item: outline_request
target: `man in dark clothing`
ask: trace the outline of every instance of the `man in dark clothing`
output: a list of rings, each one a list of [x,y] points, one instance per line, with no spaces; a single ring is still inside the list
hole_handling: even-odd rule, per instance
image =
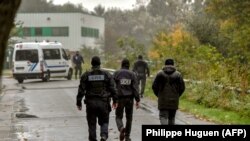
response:
[[[165,62],[165,67],[157,74],[152,86],[154,93],[158,98],[158,108],[160,112],[159,114],[160,122],[163,125],[169,124],[170,125],[174,125],[175,123],[175,118],[176,112],[178,108],[179,102],[179,97],[181,96],[185,89],[185,85],[184,81],[180,72],[178,72],[174,66],[174,60],[172,59],[167,59]]]
[[[125,137],[125,141],[131,141],[130,136],[131,129],[132,123],[133,112],[133,108],[134,98],[136,102],[136,108],[139,108],[140,96],[139,98],[138,87],[138,83],[134,72],[130,71],[129,68],[130,64],[128,59],[123,59],[122,63],[121,64],[121,69],[115,72],[114,74],[114,78],[118,92],[118,106],[116,110],[116,122],[118,129],[120,132],[120,140],[123,141]],[[125,108],[126,118],[126,125],[124,129],[122,118],[123,120],[123,116],[124,110]]]
[[[79,53],[79,51],[76,51],[76,53],[73,57],[73,62],[75,66],[75,79],[77,79],[78,72],[79,70],[79,78],[81,78],[82,70],[82,65],[84,62],[83,58]]]
[[[97,118],[98,120],[98,125],[99,123],[101,132],[100,130],[101,141],[106,141],[108,137],[109,113],[110,114],[111,109],[110,102],[111,96],[113,100],[113,108],[115,109],[117,106],[117,92],[115,88],[114,80],[110,73],[101,69],[100,68],[100,63],[101,65],[100,58],[96,56],[94,57],[93,57],[91,62],[92,66],[92,70],[84,73],[81,78],[77,96],[77,102],[76,104],[79,110],[83,109],[82,108],[82,99],[85,95],[85,99],[84,102],[86,105],[86,109],[87,119],[89,131],[89,141],[97,141],[96,136],[96,128]]]
[[[142,56],[140,54],[138,57],[138,60],[134,63],[133,70],[136,74],[138,81],[138,82],[140,86],[140,96],[143,97],[144,93],[145,86],[146,82],[146,73],[149,78],[150,74],[150,71],[147,63],[144,61]]]

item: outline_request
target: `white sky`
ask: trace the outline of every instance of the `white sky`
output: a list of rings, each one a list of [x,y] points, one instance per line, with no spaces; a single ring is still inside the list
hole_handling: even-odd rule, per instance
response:
[[[95,7],[100,4],[106,8],[107,9],[113,7],[117,7],[123,10],[126,9],[130,9],[134,8],[134,6],[136,2],[136,0],[53,0],[53,3],[57,5],[61,5],[68,2],[75,4],[82,4],[83,7],[88,9],[89,11],[93,11],[94,7]]]

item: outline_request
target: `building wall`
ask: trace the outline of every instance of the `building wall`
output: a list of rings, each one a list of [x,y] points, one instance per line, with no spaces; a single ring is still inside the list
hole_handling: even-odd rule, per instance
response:
[[[97,39],[104,38],[104,21],[105,23],[104,18],[85,14],[79,13],[18,13],[16,18],[16,22],[20,22],[19,21],[23,23],[23,28],[28,27],[32,29],[26,29],[28,30],[32,30],[32,34],[35,31],[33,30],[38,28],[36,27],[41,27],[49,29],[49,30],[54,27],[68,27],[68,36],[51,36],[48,34],[40,36],[23,36],[22,42],[29,41],[41,41],[46,40],[53,41],[57,41],[62,43],[64,47],[72,51],[80,50],[81,49],[83,45],[89,47],[99,47],[96,43]],[[94,30],[95,36],[97,32],[99,34],[98,38],[91,36],[93,37],[87,37],[86,34],[82,34],[82,28],[85,27],[85,32],[91,32],[91,34]]]

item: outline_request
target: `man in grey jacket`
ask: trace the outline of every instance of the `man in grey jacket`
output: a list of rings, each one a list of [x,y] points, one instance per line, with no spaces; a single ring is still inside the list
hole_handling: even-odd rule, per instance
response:
[[[174,60],[172,59],[167,59],[165,62],[165,67],[157,74],[152,86],[154,93],[158,98],[158,105],[160,122],[162,125],[166,125],[166,124],[170,125],[174,125],[175,123],[175,117],[179,104],[179,98],[183,93],[185,89],[185,84],[183,79],[181,73],[177,71],[174,65]]]

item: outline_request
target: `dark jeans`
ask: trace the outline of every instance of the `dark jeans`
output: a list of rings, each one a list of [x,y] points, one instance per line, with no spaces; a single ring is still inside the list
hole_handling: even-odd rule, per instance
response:
[[[160,110],[159,116],[161,125],[174,125],[175,124],[175,120],[176,110],[174,109],[170,109],[168,110]]]
[[[119,132],[123,126],[124,128],[123,121],[123,116],[124,110],[125,108],[126,118],[126,122],[125,133],[125,137],[128,138],[130,137],[131,127],[132,127],[133,111],[133,103],[134,103],[132,98],[120,98],[118,101],[118,106],[115,113],[116,115],[116,122]]]
[[[107,138],[108,138],[108,134],[109,116],[110,111],[109,108],[110,104],[108,101],[104,101],[100,99],[94,99],[92,100],[86,100],[86,109],[87,117],[89,136],[89,140],[92,141],[96,141],[96,128],[97,118],[98,120],[98,124],[99,124],[101,128],[100,129],[100,136],[104,136]]]
[[[80,66],[78,65],[76,65],[75,68],[75,79],[77,79],[77,75],[79,75],[79,80],[81,78],[82,70],[81,64]]]
[[[138,77],[138,81],[140,90],[139,93],[141,97],[143,97],[146,83],[146,77]]]

